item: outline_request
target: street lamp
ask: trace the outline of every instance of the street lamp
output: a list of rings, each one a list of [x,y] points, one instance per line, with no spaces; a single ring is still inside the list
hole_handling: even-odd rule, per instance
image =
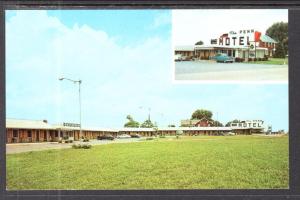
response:
[[[73,82],[74,84],[78,83],[79,88],[78,92],[79,90],[79,115],[80,121],[79,126],[80,126],[79,141],[82,136],[82,132],[81,121],[81,85],[82,81],[80,80],[73,80],[68,78],[62,77],[58,79],[61,81],[66,80]]]

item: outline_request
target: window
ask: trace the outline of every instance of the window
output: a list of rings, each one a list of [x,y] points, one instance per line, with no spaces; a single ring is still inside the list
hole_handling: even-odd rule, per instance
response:
[[[27,137],[31,138],[32,136],[31,130],[28,130],[27,133]]]
[[[18,137],[18,130],[13,130],[13,137],[16,138]]]
[[[55,137],[58,137],[58,131],[55,131]]]

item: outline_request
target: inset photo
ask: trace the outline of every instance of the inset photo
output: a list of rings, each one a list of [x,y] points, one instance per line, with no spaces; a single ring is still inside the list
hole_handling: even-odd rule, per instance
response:
[[[288,9],[277,10],[253,9],[249,10],[227,9],[225,10],[173,10],[172,15],[172,41],[174,53],[174,77],[175,81],[226,82],[239,82],[243,83],[248,82],[263,82],[261,83],[273,82],[288,83]]]

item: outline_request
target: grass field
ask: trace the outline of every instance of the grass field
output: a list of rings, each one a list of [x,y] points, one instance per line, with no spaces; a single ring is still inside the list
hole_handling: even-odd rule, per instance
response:
[[[288,188],[288,137],[246,136],[198,136],[196,137],[183,137],[179,139],[167,138],[141,142],[121,144],[112,144],[95,146],[91,149],[73,149],[51,150],[7,155],[7,190],[38,189],[208,189],[229,188],[233,189],[248,188]]]
[[[244,63],[251,64],[265,64],[280,65],[288,65],[288,58],[282,59],[284,58],[269,58],[268,61],[256,61],[246,62]]]

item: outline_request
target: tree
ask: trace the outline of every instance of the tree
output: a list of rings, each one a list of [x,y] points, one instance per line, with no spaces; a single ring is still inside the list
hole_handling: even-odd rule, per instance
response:
[[[239,123],[241,121],[236,119],[228,122],[227,122],[225,126],[228,127],[229,127],[231,123]]]
[[[140,127],[145,128],[152,128],[156,126],[150,121],[152,120],[148,119],[146,120],[142,123]]]
[[[274,57],[283,58],[288,54],[288,23],[282,22],[276,22],[278,23],[274,23],[272,26],[267,29],[266,34],[267,35],[271,37],[279,43],[276,44],[276,48],[275,52]]]
[[[224,125],[220,122],[216,120],[213,122],[213,126],[218,127],[223,127]]]
[[[129,121],[123,125],[125,126],[123,127],[137,127],[138,129],[139,125],[139,122],[138,122],[134,120],[133,119],[131,115],[127,115],[127,117],[126,117]]]
[[[197,110],[193,112],[191,119],[193,120],[194,119],[202,119],[204,117],[211,120],[211,119],[213,115],[211,111],[203,109],[197,109]]]
[[[168,127],[177,127],[173,124],[169,124]]]
[[[196,42],[195,45],[203,45],[204,43],[204,42],[200,40],[201,41]]]

